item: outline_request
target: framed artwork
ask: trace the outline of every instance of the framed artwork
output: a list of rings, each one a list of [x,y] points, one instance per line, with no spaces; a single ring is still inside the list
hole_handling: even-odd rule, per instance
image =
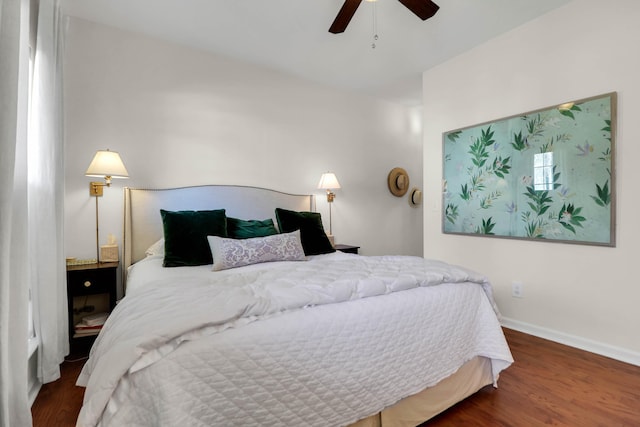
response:
[[[570,102],[444,133],[443,138],[443,233],[473,235],[607,246],[615,246],[615,133],[617,92],[606,94]]]

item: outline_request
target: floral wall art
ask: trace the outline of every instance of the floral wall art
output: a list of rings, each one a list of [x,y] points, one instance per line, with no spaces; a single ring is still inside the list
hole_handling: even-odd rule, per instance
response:
[[[443,207],[443,233],[528,239],[609,246],[615,246],[615,191],[614,149],[617,94],[614,92],[563,104],[486,123],[443,133],[443,162],[444,184]]]

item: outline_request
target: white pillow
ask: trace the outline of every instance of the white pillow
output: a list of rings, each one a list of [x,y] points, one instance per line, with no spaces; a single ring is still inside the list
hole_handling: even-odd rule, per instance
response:
[[[243,239],[238,239],[224,238],[216,236],[207,236],[211,250],[213,259],[213,271],[218,271],[231,268],[266,262],[279,261],[291,261],[306,260],[300,237],[300,231],[297,230],[293,232],[253,238]]]
[[[165,243],[164,238],[162,238],[156,242],[148,248],[145,252],[146,256],[164,256],[164,247]]]

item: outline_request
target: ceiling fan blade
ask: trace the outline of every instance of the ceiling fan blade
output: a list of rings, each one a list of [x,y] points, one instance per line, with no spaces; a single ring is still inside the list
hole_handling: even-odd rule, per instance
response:
[[[329,30],[329,32],[336,34],[344,32],[349,23],[362,0],[345,0],[345,1]]]
[[[439,6],[429,0],[399,0],[402,4],[410,10],[416,15],[423,20],[430,18],[439,10]]]

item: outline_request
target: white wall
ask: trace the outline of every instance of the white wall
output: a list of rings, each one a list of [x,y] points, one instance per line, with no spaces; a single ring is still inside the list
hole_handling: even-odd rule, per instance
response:
[[[424,73],[424,164],[426,200],[439,200],[425,206],[424,237],[424,255],[470,266],[488,275],[495,287],[497,302],[509,325],[640,364],[640,280],[635,270],[640,232],[638,187],[640,168],[635,164],[640,158],[640,128],[637,123],[640,116],[640,59],[638,54],[640,3],[635,0],[582,0],[575,1],[476,48]],[[617,248],[446,235],[441,232],[442,132],[611,91],[618,91],[617,174]],[[521,300],[511,297],[511,281],[523,281],[525,296]]]
[[[122,186],[158,188],[203,184],[234,184],[260,186],[293,193],[318,194],[317,205],[328,229],[328,206],[322,191],[315,189],[321,174],[327,170],[335,171],[343,188],[338,190],[333,207],[333,231],[337,243],[360,244],[362,254],[401,254],[422,255],[422,208],[411,208],[406,200],[392,196],[386,188],[387,173],[395,166],[404,167],[417,187],[422,184],[422,144],[421,111],[342,92],[291,78],[278,72],[108,27],[76,19],[70,19],[65,57],[66,195],[66,256],[95,257],[95,203],[88,193],[90,179],[83,175],[96,150],[107,148],[120,153],[131,176],[129,180],[117,180],[99,201],[101,243],[109,232],[121,236]]]

